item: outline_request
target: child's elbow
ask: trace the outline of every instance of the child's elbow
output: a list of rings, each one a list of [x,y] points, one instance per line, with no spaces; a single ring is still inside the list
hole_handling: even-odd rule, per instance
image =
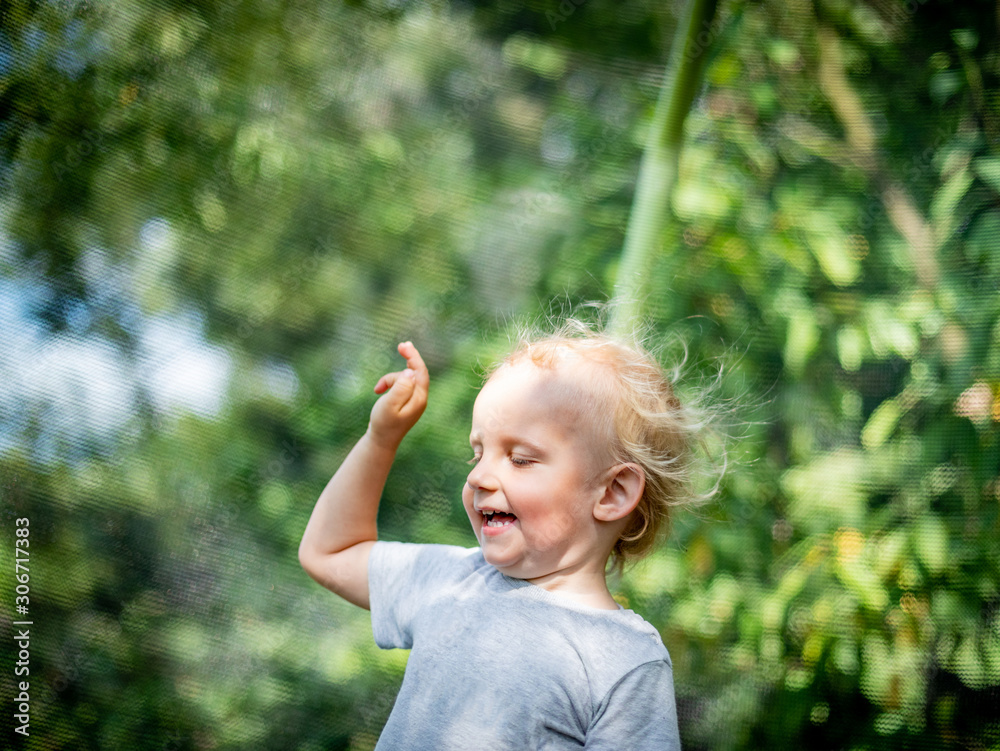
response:
[[[317,565],[318,556],[315,550],[303,540],[298,549],[298,560],[303,569],[314,578]]]
[[[348,601],[365,609],[369,609],[368,578],[367,569],[369,556],[373,542],[365,541],[335,553],[319,553],[308,548],[300,547],[299,556],[300,563],[309,576],[321,585]]]
[[[311,529],[307,526],[299,545],[298,550],[298,560],[303,569],[316,579],[315,573],[329,553],[327,549],[320,544],[321,536],[317,535],[315,530]]]
[[[316,549],[303,541],[298,550],[298,559],[301,566],[310,577],[325,587],[335,589],[335,579],[338,567],[333,565],[336,554],[327,553]]]

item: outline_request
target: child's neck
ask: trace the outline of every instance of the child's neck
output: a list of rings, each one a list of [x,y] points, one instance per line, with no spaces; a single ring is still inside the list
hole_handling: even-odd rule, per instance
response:
[[[557,595],[568,598],[577,603],[598,609],[611,610],[618,610],[619,606],[608,590],[603,572],[586,574],[581,571],[567,577],[562,572],[527,580],[531,583]]]
[[[619,610],[619,605],[606,589],[604,593],[598,593],[590,594],[582,593],[578,594],[574,593],[565,593],[565,595],[571,598],[576,602],[596,609],[609,610]]]

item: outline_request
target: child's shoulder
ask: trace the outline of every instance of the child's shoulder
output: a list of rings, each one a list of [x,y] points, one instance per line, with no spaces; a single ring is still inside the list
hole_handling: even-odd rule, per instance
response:
[[[637,613],[629,610],[616,612],[607,611],[608,617],[578,620],[576,629],[569,637],[585,665],[590,684],[597,695],[604,696],[630,676],[658,682],[662,676],[672,677],[672,660],[657,630]]]
[[[640,615],[632,610],[620,610],[618,611],[600,611],[607,616],[588,619],[580,622],[579,633],[584,634],[591,642],[607,647],[613,643],[616,662],[625,654],[637,664],[661,660],[670,664],[670,658],[657,629]]]

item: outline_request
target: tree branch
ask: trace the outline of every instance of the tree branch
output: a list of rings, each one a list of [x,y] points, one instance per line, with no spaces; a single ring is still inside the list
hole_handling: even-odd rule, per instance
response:
[[[675,34],[670,58],[643,154],[615,287],[611,329],[620,331],[629,327],[638,316],[648,289],[649,272],[659,246],[659,240],[670,213],[669,202],[676,180],[684,126],[689,109],[702,82],[706,58],[715,36],[712,25],[718,0],[688,0]]]

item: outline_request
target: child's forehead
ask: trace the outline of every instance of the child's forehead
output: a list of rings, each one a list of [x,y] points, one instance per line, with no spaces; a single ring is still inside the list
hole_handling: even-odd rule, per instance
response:
[[[576,359],[540,364],[527,357],[503,364],[490,376],[480,393],[489,390],[487,398],[492,404],[518,403],[526,399],[537,398],[547,411],[553,411],[567,421],[579,424],[581,420],[592,421],[609,407],[607,379],[589,361]]]

